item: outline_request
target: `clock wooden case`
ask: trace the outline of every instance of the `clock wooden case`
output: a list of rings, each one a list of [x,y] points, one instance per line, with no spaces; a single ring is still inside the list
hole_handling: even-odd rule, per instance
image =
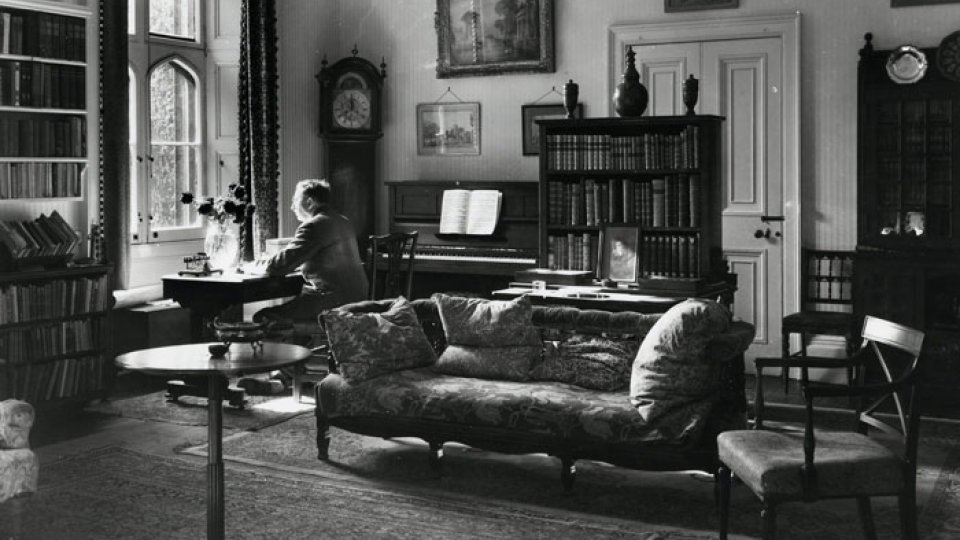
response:
[[[354,226],[360,249],[365,250],[368,236],[374,232],[376,169],[376,142],[382,135],[382,92],[386,69],[385,62],[381,62],[379,69],[367,60],[357,56],[355,47],[352,56],[341,59],[329,66],[325,57],[317,75],[320,85],[320,103],[319,134],[322,140],[322,173],[331,185],[331,203],[335,209],[350,219]]]

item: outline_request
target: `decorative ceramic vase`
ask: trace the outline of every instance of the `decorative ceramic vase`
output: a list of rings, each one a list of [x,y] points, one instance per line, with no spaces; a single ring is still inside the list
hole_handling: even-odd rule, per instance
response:
[[[214,269],[224,269],[236,266],[239,254],[239,239],[236,226],[230,222],[210,221],[207,226],[204,244],[204,249],[209,258],[209,266]]]
[[[682,89],[682,99],[685,106],[686,106],[686,115],[694,115],[694,108],[698,100],[699,88],[699,81],[692,74],[683,82]]]
[[[641,116],[645,110],[648,102],[648,91],[640,82],[639,74],[635,66],[635,54],[630,46],[626,55],[626,68],[622,76],[622,82],[617,85],[613,98],[615,109],[618,115],[625,117]]]
[[[575,111],[578,103],[579,87],[577,83],[573,83],[572,78],[569,82],[564,84],[563,91],[563,104],[567,114],[567,118],[575,118]]]

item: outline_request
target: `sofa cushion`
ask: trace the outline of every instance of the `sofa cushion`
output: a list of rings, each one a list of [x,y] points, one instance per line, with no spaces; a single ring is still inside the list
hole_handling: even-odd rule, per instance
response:
[[[35,420],[35,410],[29,403],[14,399],[8,399],[0,402],[0,450],[7,449],[21,449],[29,447],[29,434]]]
[[[585,336],[574,334],[564,341],[546,343],[543,361],[535,366],[531,372],[531,379],[535,380],[564,382],[590,389],[612,391],[625,389],[629,385],[632,363],[639,347],[639,341],[635,339],[614,339],[598,336]]]
[[[731,316],[727,309],[714,301],[702,299],[688,299],[671,308],[656,322],[643,340],[633,366],[630,385],[630,400],[645,420],[652,423],[661,416],[690,404],[700,402],[716,393],[718,367],[725,358],[713,358],[705,354],[708,344],[730,326]]]
[[[439,373],[489,379],[528,380],[530,368],[540,359],[542,346],[539,334],[532,323],[532,306],[528,298],[522,297],[508,301],[499,301],[434,294],[433,298],[437,305],[447,345],[434,367]]]
[[[399,296],[388,310],[380,313],[355,313],[337,309],[327,311],[322,315],[332,353],[344,378],[353,382],[358,382],[395,371],[431,365],[436,362],[437,356],[426,337],[414,311],[406,299]]]
[[[337,375],[329,375],[320,384],[318,393],[322,414],[331,419],[339,417],[373,417],[447,423],[455,425],[495,428],[538,435],[564,441],[564,446],[574,451],[578,446],[593,447],[598,441],[612,444],[659,443],[674,445],[695,444],[707,423],[708,404],[704,402],[699,414],[688,416],[684,425],[667,416],[662,423],[651,424],[644,421],[621,392],[603,392],[557,382],[527,382],[477,379],[439,374],[428,367],[392,373],[358,384],[352,384]]]

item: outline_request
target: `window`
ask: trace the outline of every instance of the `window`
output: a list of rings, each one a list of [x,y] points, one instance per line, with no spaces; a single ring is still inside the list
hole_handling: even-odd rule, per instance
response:
[[[196,239],[202,237],[201,221],[194,207],[179,203],[181,192],[189,191],[202,196],[209,191],[204,177],[203,108],[205,62],[201,31],[202,0],[128,0],[130,13],[130,100],[131,196],[131,243],[140,244]]]

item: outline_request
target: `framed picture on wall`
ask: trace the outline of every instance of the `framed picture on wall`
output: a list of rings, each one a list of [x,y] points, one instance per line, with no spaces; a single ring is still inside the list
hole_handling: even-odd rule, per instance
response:
[[[620,283],[634,283],[638,281],[639,275],[641,247],[641,227],[636,224],[621,224],[611,225],[607,224],[602,227],[600,234],[600,255],[599,260],[600,280],[610,280]]]
[[[515,72],[553,72],[555,68],[554,53],[553,0],[518,0],[511,2],[496,0],[438,0],[435,24],[438,36],[437,78],[492,75]]]
[[[665,13],[715,9],[728,8],[735,8],[739,7],[739,0],[665,0]]]
[[[535,121],[539,119],[547,119],[552,118],[561,119],[566,118],[566,110],[562,104],[532,104],[521,106],[522,126],[522,155],[538,155],[540,147],[539,128]],[[575,118],[583,118],[583,103],[578,103],[574,113]]]
[[[432,103],[418,104],[416,113],[417,145],[419,155],[461,156],[466,155],[480,155],[480,102],[457,102],[455,103]]]
[[[960,0],[891,0],[891,7],[904,7],[919,6],[945,4],[960,3]]]

